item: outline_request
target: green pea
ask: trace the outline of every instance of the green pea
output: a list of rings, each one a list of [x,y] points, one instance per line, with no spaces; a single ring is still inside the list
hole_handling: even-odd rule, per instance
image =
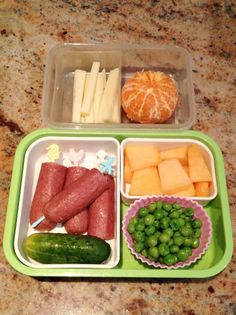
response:
[[[162,201],[158,200],[159,201],[155,201],[156,209],[159,209],[159,211],[162,207]]]
[[[175,260],[174,264],[178,262],[177,254],[175,254],[173,255]]]
[[[185,251],[188,257],[192,255],[192,250],[189,246],[185,246],[181,249]]]
[[[182,262],[187,260],[188,256],[185,250],[182,249],[181,248],[177,254],[176,253],[178,260]]]
[[[180,236],[181,236],[181,233],[179,231],[175,231],[177,232],[174,232],[173,237]]]
[[[168,212],[171,211],[172,207],[172,205],[170,204],[164,204],[163,207],[164,210]]]
[[[183,236],[175,236],[174,239],[174,244],[179,246],[183,244],[185,239]]]
[[[202,229],[198,228],[194,230],[193,235],[194,238],[199,238],[201,235],[201,230]]]
[[[160,220],[164,215],[163,216],[163,211],[161,209],[157,209],[156,211],[155,209],[154,215],[155,219]]]
[[[169,248],[165,243],[161,243],[158,247],[159,252],[161,256],[165,256],[169,254]]]
[[[135,251],[139,253],[145,249],[145,244],[142,242],[138,242],[134,244],[134,247]]]
[[[127,229],[130,234],[134,233],[135,231],[135,226],[131,221],[128,225]]]
[[[194,212],[193,208],[189,208],[191,207],[187,208],[186,208],[184,212],[185,215],[189,217],[192,217],[194,214]]]
[[[158,258],[160,263],[163,264],[164,264],[164,257],[161,256]]]
[[[163,243],[168,243],[170,241],[170,237],[169,234],[165,233],[162,233],[159,238],[160,242]]]
[[[200,219],[196,219],[192,221],[192,226],[194,229],[199,228],[202,226],[202,221]]]
[[[181,209],[181,206],[178,204],[173,204],[172,206],[173,208],[179,210],[177,209]]]
[[[179,226],[180,228],[179,224],[178,219],[172,219],[169,224],[173,231],[175,231],[179,230]]]
[[[160,221],[159,220],[155,220],[153,224],[157,230],[160,226]]]
[[[155,208],[156,210],[156,205],[153,201],[153,203],[150,203],[147,207],[149,211],[150,212],[154,212]]]
[[[135,229],[137,231],[142,231],[146,228],[145,227],[144,223],[138,222],[137,224],[136,222]]]
[[[155,247],[157,245],[158,241],[156,236],[154,235],[152,235],[148,237],[146,242],[149,247]]]
[[[191,222],[186,222],[184,226],[188,228],[192,229],[192,225]]]
[[[152,225],[154,223],[155,219],[155,217],[153,215],[149,214],[147,215],[146,216],[144,219],[146,225]]]
[[[170,218],[174,219],[178,219],[180,216],[179,211],[177,210],[175,210],[171,212],[170,217]]]
[[[183,227],[185,224],[185,219],[181,217],[180,217],[176,220],[178,220],[179,227]]]
[[[192,220],[190,216],[185,216],[185,221],[187,222],[191,222]]]
[[[157,239],[158,241],[161,234],[161,232],[160,231],[156,231],[155,234],[154,234]]]
[[[183,244],[185,246],[192,246],[193,240],[192,238],[188,237],[186,237]]]
[[[170,246],[170,252],[173,253],[177,253],[179,250],[179,246],[174,244]]]
[[[147,258],[150,260],[155,261],[157,261],[157,259],[152,256],[148,254]]]
[[[154,225],[149,225],[151,226],[147,226],[145,229],[146,236],[147,235],[149,236],[152,235],[156,232],[156,229]]]
[[[138,242],[144,242],[145,240],[145,236],[144,232],[140,231],[135,231],[133,234],[133,238]]]
[[[163,229],[167,229],[169,226],[170,219],[167,217],[165,217],[161,219],[160,222],[160,227]]]
[[[169,254],[165,256],[164,259],[164,263],[167,265],[171,265],[175,264],[176,260],[174,256],[175,255]]]
[[[190,228],[187,226],[183,226],[182,228],[181,226],[180,232],[182,235],[187,237],[188,236],[192,235],[192,228]]]
[[[193,239],[192,246],[192,248],[198,248],[200,243],[199,240],[200,239]]]
[[[168,217],[168,212],[164,210],[163,211],[163,217]]]
[[[152,247],[148,249],[148,254],[153,257],[156,258],[158,258],[159,254],[159,251],[157,247]]]
[[[135,225],[138,221],[138,218],[137,217],[133,217],[131,218],[129,223],[131,223]]]
[[[138,216],[141,217],[145,217],[148,213],[148,209],[144,208],[146,207],[141,207],[138,212]]]
[[[171,238],[167,245],[170,247],[170,246],[174,244],[173,238]]]
[[[166,228],[168,229],[164,229],[163,232],[163,233],[167,233],[170,237],[172,237],[174,233],[172,229],[170,228]]]
[[[147,249],[145,247],[141,252],[142,256],[147,257],[148,255]]]

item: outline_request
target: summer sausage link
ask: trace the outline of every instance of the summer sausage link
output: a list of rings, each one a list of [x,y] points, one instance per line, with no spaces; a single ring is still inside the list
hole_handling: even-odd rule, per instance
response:
[[[96,169],[91,169],[85,174],[80,178],[66,187],[59,193],[47,203],[43,210],[45,217],[49,220],[56,223],[62,223],[68,220],[80,212],[90,204],[107,189],[109,188],[109,182],[108,177],[100,172]]]
[[[105,191],[90,205],[89,210],[89,219],[88,234],[94,236],[101,238],[105,240],[114,239],[115,217],[115,187],[114,180],[112,176],[106,175],[109,180],[109,188]]]
[[[67,168],[66,178],[65,181],[64,188],[66,187],[81,177],[89,171],[90,170],[86,168],[81,166],[72,166]]]
[[[88,209],[86,208],[80,212],[76,215],[64,223],[64,226],[67,232],[66,233],[79,235],[87,232],[88,222]],[[68,167],[65,184],[64,188],[65,187],[66,187],[81,177],[89,171],[87,168],[79,166],[71,166],[73,167]]]
[[[38,220],[43,214],[43,209],[46,204],[57,194],[62,191],[65,180],[66,173],[67,167],[51,162],[42,163],[37,183],[32,202],[30,212],[30,223],[32,224]],[[40,231],[49,231],[53,229],[57,225],[49,220],[45,219],[34,228]]]

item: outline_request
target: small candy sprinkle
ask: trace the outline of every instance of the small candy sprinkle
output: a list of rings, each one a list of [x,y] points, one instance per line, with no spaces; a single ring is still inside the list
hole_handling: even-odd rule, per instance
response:
[[[102,162],[100,165],[100,169],[101,173],[109,173],[107,174],[112,175],[114,172],[114,166],[112,166],[113,162],[114,164],[115,158],[111,156],[107,156],[105,159],[105,162]]]
[[[46,148],[47,152],[47,155],[50,161],[53,162],[56,160],[58,160],[60,156],[60,152],[61,153],[59,149],[59,145],[55,144],[51,144],[50,146]]]
[[[45,216],[41,216],[38,220],[33,223],[32,226],[34,228],[42,222],[45,218]]]
[[[103,162],[108,155],[104,150],[99,150],[96,154],[96,158],[101,162],[102,161]]]
[[[68,167],[73,166],[73,165],[70,159],[66,154],[66,157],[63,153],[62,164],[66,167]]]
[[[70,149],[69,150],[69,158],[71,162],[75,165],[78,165],[82,163],[85,157],[85,151],[83,150],[82,149],[77,152],[78,151],[76,151],[72,148]]]

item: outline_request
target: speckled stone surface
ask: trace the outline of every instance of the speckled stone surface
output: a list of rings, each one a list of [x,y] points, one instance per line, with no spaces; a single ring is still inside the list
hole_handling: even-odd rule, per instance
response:
[[[162,44],[175,44],[186,48],[193,57],[193,75],[197,116],[194,129],[202,131],[213,138],[219,144],[224,156],[233,229],[235,240],[236,222],[236,95],[235,91],[236,81],[235,71],[236,59],[236,8],[235,1],[205,1],[201,0],[179,1],[154,1],[128,0],[122,1],[30,0],[1,0],[0,7],[0,163],[0,315],[31,314],[89,314],[93,315],[110,314],[141,314],[145,315],[160,314],[236,314],[236,256],[235,254],[226,269],[214,278],[202,280],[180,280],[150,279],[146,280],[110,279],[74,279],[70,278],[60,279],[37,279],[25,276],[13,270],[3,255],[2,242],[14,154],[19,141],[27,134],[43,126],[40,113],[45,62],[45,55],[54,44],[65,42],[118,42]]]

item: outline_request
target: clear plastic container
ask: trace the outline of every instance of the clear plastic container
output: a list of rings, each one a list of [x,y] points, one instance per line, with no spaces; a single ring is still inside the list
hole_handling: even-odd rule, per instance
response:
[[[194,106],[194,96],[192,79],[191,60],[190,56],[185,49],[175,46],[160,46],[116,45],[94,44],[61,44],[52,48],[47,57],[44,82],[42,112],[42,116],[46,125],[53,128],[74,129],[87,128],[91,129],[98,128],[118,129],[122,128],[134,130],[166,129],[175,130],[190,129],[194,122],[195,113]],[[73,86],[74,70],[79,69],[90,71],[93,61],[99,61],[101,64],[101,68],[105,68],[107,73],[111,70],[118,67],[121,69],[121,87],[125,80],[131,76],[134,72],[144,70],[162,71],[172,76],[177,84],[180,100],[179,104],[174,114],[167,122],[159,124],[142,124],[130,122],[122,111],[121,116],[121,123],[116,124],[102,123],[72,123]]]

